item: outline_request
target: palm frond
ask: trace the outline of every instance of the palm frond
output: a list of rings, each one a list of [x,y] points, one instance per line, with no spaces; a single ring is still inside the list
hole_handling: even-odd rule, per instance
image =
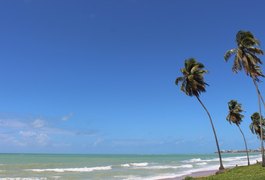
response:
[[[230,122],[228,123],[233,123],[237,125],[241,125],[239,124],[241,123],[243,118],[244,118],[244,115],[240,113],[242,113],[243,112],[242,105],[235,100],[230,100],[228,103],[228,110],[229,110],[226,120]]]
[[[184,67],[181,71],[183,75],[183,76],[176,78],[175,83],[177,85],[181,82],[182,82],[181,87],[181,91],[183,91],[186,95],[191,96],[199,96],[200,94],[201,93],[206,91],[206,86],[208,85],[204,80],[204,74],[208,71],[204,69],[204,65],[202,63],[198,62],[193,58],[188,58],[190,59],[185,60]]]
[[[237,49],[231,49],[227,51],[226,52],[224,56],[225,61],[229,61],[228,60],[231,56],[237,52]]]
[[[257,54],[263,55],[264,54],[262,50],[259,48],[254,47],[251,47],[247,48],[248,51],[252,53]]]
[[[178,85],[178,83],[183,81],[185,79],[182,77],[178,77],[177,79],[176,77],[175,84]]]

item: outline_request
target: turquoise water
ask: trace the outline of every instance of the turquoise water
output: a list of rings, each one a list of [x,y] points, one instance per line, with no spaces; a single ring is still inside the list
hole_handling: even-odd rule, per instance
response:
[[[213,170],[218,169],[218,158],[216,154],[194,155],[70,155],[48,154],[0,154],[0,175],[1,179],[69,179],[114,180],[148,180],[182,176],[195,172],[206,170]],[[247,165],[245,154],[224,154],[223,159],[224,165],[227,167],[238,165]],[[256,163],[256,160],[260,160],[261,156],[258,154],[251,154],[250,158],[252,163]]]

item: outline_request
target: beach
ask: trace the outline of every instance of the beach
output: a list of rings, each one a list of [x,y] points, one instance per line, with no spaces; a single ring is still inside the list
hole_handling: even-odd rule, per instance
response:
[[[175,155],[97,155],[53,154],[0,154],[0,177],[3,179],[44,179],[81,179],[124,180],[177,180],[182,179],[186,176],[206,176],[215,173],[218,169],[219,165],[219,161],[216,154],[197,154]],[[223,161],[225,168],[231,168],[237,165],[246,165],[247,162],[245,154],[223,154]],[[250,163],[255,164],[257,160],[261,159],[260,154],[250,154]]]
[[[208,171],[203,171],[191,173],[190,175],[187,176],[193,177],[203,177],[213,175],[219,170],[210,170]],[[186,176],[186,175],[182,176],[173,178],[169,178],[161,179],[159,180],[183,180]]]

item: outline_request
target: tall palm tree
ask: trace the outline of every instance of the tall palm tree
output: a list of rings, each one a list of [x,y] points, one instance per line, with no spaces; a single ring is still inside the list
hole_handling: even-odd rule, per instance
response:
[[[261,133],[260,129],[264,129],[263,130],[265,129],[265,121],[263,117],[261,116],[260,115],[258,112],[256,112],[252,114],[251,118],[252,122],[251,122],[250,126],[249,126],[252,133],[257,135],[260,139],[261,138],[261,134],[259,133]],[[262,120],[262,126],[260,126],[260,117]],[[265,140],[265,137],[263,133],[263,140]],[[262,132],[264,133],[264,131]]]
[[[248,149],[245,137],[243,132],[240,127],[240,123],[241,123],[244,117],[244,115],[240,113],[242,113],[243,112],[242,107],[242,105],[235,100],[231,100],[228,102],[228,106],[229,112],[226,118],[227,121],[231,124],[231,123],[236,124],[236,125],[239,129],[243,137],[245,145],[247,155],[248,165],[250,165],[248,150]]]
[[[181,91],[183,91],[186,95],[191,96],[195,96],[202,106],[206,112],[210,120],[211,125],[214,135],[218,152],[220,164],[219,170],[223,170],[224,169],[221,156],[220,150],[216,133],[213,122],[211,116],[209,112],[203,103],[200,99],[199,96],[202,92],[206,92],[206,85],[208,85],[204,80],[204,74],[208,71],[204,69],[204,65],[201,63],[197,62],[194,58],[190,58],[190,59],[185,60],[185,67],[181,69],[181,74],[182,72],[183,76],[177,78],[175,82],[177,86],[181,81]]]
[[[261,70],[260,66],[262,62],[258,57],[258,55],[262,55],[263,51],[259,48],[260,43],[259,42],[250,31],[239,31],[236,36],[237,48],[231,49],[226,52],[224,57],[227,62],[232,55],[236,55],[234,57],[234,63],[232,67],[232,71],[236,73],[241,70],[243,68],[246,74],[251,77],[255,86],[258,97],[259,113],[261,115],[260,98],[263,102],[265,108],[265,106],[263,99],[263,98],[260,93],[257,82],[260,82],[259,77],[264,77],[264,76]],[[263,137],[261,137],[261,142],[262,162],[262,166],[265,167],[264,145],[262,141]],[[264,129],[260,128],[260,135],[263,136],[263,130]],[[260,116],[260,125],[262,124],[262,120]]]

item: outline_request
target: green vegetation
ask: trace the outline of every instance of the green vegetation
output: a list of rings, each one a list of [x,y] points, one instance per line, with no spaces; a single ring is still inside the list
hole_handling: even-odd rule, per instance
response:
[[[215,139],[218,152],[220,165],[219,170],[223,170],[224,169],[222,161],[221,154],[217,137],[213,122],[211,116],[209,112],[199,97],[200,93],[205,92],[206,92],[206,85],[208,85],[204,80],[204,74],[208,71],[204,69],[204,65],[202,63],[198,62],[193,58],[192,58],[185,60],[184,68],[181,69],[181,74],[182,72],[183,76],[177,78],[175,82],[177,86],[181,81],[181,91],[183,91],[186,95],[191,96],[195,96],[202,106],[206,112],[209,118],[211,124]]]
[[[255,164],[255,165],[246,166],[236,167],[232,169],[229,169],[224,172],[217,175],[207,176],[209,177],[201,177],[195,178],[187,177],[187,179],[192,180],[263,180],[265,176],[265,172],[263,167],[259,164]]]

